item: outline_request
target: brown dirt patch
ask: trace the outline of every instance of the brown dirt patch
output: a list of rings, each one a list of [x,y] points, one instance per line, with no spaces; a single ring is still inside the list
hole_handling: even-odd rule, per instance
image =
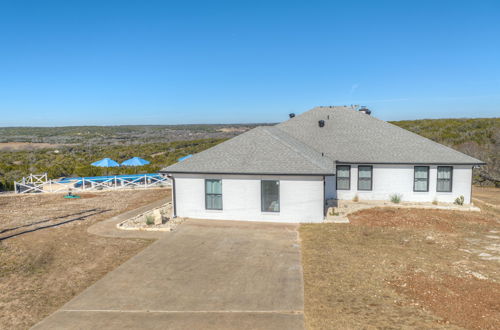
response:
[[[112,238],[106,238],[88,234],[87,229],[90,225],[116,215],[170,196],[170,189],[149,189],[147,190],[106,192],[98,193],[78,199],[67,200],[63,198],[63,194],[37,194],[21,196],[0,196],[0,205],[2,205],[2,214],[0,222],[0,238],[12,237],[0,241],[0,318],[0,329],[25,329],[39,321],[60,307],[77,294],[151,243],[149,240]]]
[[[304,292],[306,325],[308,329],[426,328],[454,329],[479,325],[487,326],[498,321],[497,305],[492,302],[498,298],[497,288],[500,281],[500,263],[495,260],[484,260],[479,255],[490,243],[484,238],[500,230],[500,226],[493,216],[483,213],[433,210],[380,208],[363,210],[349,216],[352,224],[305,224],[300,227],[304,276]],[[407,288],[415,287],[419,294],[437,298],[434,305],[395,285],[395,283],[406,283]],[[461,302],[450,302],[454,299],[470,303],[465,310]],[[471,279],[471,274],[483,277],[487,280]]]
[[[478,212],[451,211],[445,210],[418,209],[418,208],[413,209],[403,208],[399,209],[395,208],[376,208],[372,209],[359,211],[349,215],[349,219],[353,225],[400,228],[432,228],[440,231],[449,232],[455,231],[459,228],[470,225],[471,223],[486,224],[494,222],[493,218],[486,214]]]
[[[404,278],[393,282],[396,290],[414,299],[416,303],[442,317],[444,322],[451,322],[469,329],[498,329],[500,324],[500,284],[478,279],[473,277],[459,277],[447,275],[440,277],[431,277],[424,274],[418,273],[416,274],[410,274]]]
[[[94,198],[100,196],[100,194],[96,193],[76,193],[76,195],[78,195],[82,198]]]

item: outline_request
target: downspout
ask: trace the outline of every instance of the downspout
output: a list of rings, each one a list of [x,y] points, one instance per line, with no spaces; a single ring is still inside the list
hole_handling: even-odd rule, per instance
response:
[[[177,217],[176,198],[175,178],[172,176],[171,176],[172,184],[172,196],[173,214],[173,218],[175,218]]]
[[[327,213],[326,196],[326,176],[323,176],[323,198],[324,212],[324,217],[326,217]]]
[[[470,203],[468,204],[473,205],[472,197],[473,181],[473,176],[474,166],[472,166],[471,169],[471,178],[470,193]]]

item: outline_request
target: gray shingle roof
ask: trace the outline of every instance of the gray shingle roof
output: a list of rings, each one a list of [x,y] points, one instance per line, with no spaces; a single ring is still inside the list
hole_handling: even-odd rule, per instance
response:
[[[334,164],[332,160],[324,157],[319,153],[275,127],[265,126],[267,127],[258,127],[211,148],[194,155],[190,158],[170,166],[161,171],[172,173],[176,172],[201,173],[225,173],[258,174],[331,174],[334,170]]]
[[[258,174],[331,174],[335,172],[335,163],[364,163],[368,164],[385,163],[410,164],[482,164],[483,162],[447,147],[371,116],[361,113],[350,107],[318,107],[275,126],[258,127],[207,150],[199,153],[188,159],[165,168],[161,172],[174,173],[225,173]],[[325,127],[319,128],[318,120],[325,120]]]
[[[412,164],[417,163],[440,164],[481,164],[481,161],[404,129],[360,112],[350,107],[317,107],[296,117],[277,125],[279,129],[321,152],[338,162],[355,163],[389,163]],[[319,129],[318,120],[324,120],[326,125]]]

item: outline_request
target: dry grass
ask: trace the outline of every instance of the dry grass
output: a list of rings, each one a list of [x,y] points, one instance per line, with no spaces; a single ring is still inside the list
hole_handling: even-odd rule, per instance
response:
[[[496,223],[495,219],[486,213],[481,213],[461,211],[436,210],[422,209],[398,208],[375,208],[370,209],[365,212],[358,212],[348,217],[354,225],[372,227],[402,228],[413,229],[428,229],[441,232],[453,232],[475,228],[480,228],[481,224],[488,228]]]
[[[474,204],[481,208],[485,212],[497,217],[500,218],[500,188],[490,187],[481,187],[473,186],[473,200]]]
[[[66,200],[59,194],[43,194],[20,196],[1,196],[0,203],[2,214],[0,226],[0,282],[0,329],[26,329],[54,311],[91,284],[151,243],[147,240],[141,240],[98,237],[87,233],[87,228],[92,224],[124,212],[169,196],[169,190],[163,189],[146,190],[111,192],[92,194],[82,194],[82,199]]]
[[[59,144],[41,143],[19,142],[4,142],[0,143],[0,151],[16,151],[27,150],[48,149],[54,149],[62,146],[64,145]]]
[[[473,198],[478,199],[484,202],[500,207],[500,188],[491,187],[487,187],[473,186]]]
[[[378,208],[360,211],[349,216],[352,224],[314,224],[302,225],[300,231],[302,243],[305,290],[305,306],[306,326],[311,329],[398,328],[449,328],[492,329],[497,328],[500,321],[500,260],[486,260],[478,255],[486,251],[495,256],[500,255],[487,249],[499,242],[494,237],[500,226],[493,215],[481,213],[434,210]]]

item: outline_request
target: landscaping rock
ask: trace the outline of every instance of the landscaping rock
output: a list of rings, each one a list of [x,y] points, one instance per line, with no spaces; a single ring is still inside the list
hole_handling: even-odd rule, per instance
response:
[[[172,206],[171,201],[163,206],[150,210],[130,219],[124,221],[118,224],[117,228],[124,230],[134,230],[157,231],[171,231],[184,220],[180,218],[173,218],[165,216],[172,213]],[[153,220],[153,224],[148,224],[147,221],[148,218]]]
[[[152,214],[152,215],[154,219],[154,224],[157,225],[161,225],[163,222],[163,215],[161,213],[160,209],[155,209]]]

